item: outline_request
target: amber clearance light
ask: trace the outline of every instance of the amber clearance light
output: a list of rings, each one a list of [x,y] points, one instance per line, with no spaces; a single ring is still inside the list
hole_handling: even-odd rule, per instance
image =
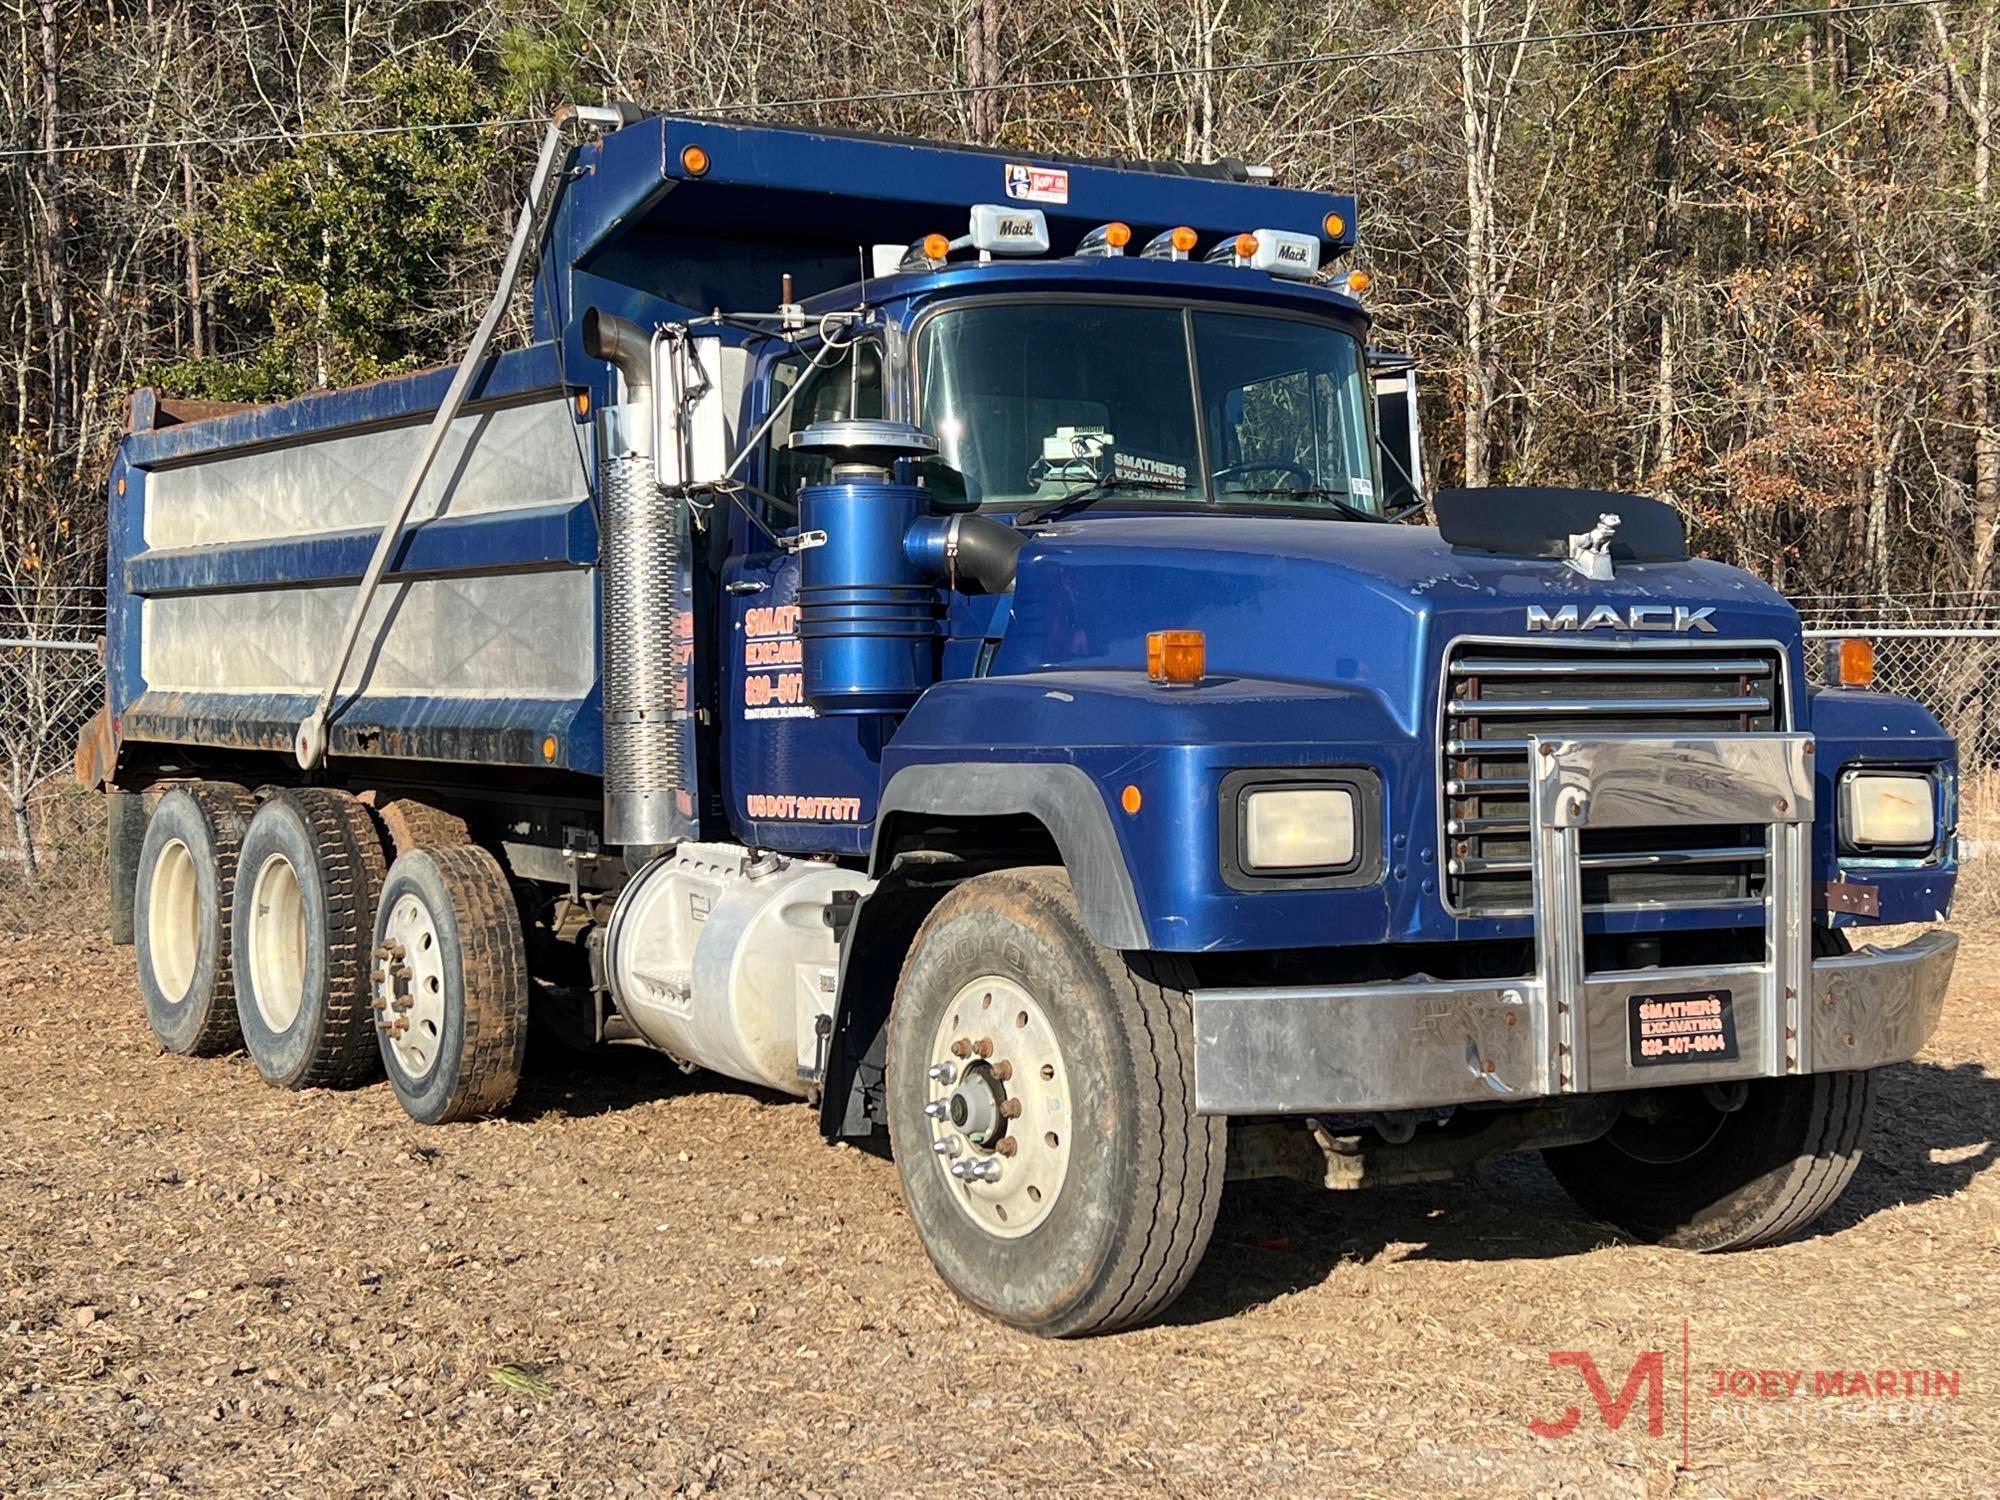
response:
[[[1861,687],[1871,686],[1875,679],[1875,651],[1871,641],[1865,638],[1851,637],[1839,640],[1837,651],[1836,674],[1839,682],[1844,686]]]
[[[1147,638],[1147,667],[1149,680],[1164,685],[1197,685],[1205,676],[1205,635],[1202,631],[1181,629],[1150,632]]]
[[[698,177],[705,175],[710,165],[709,155],[703,147],[690,143],[680,152],[680,162],[683,169],[689,176]]]

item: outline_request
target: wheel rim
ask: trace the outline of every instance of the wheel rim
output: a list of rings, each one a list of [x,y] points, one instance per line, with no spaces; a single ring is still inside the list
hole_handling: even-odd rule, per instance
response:
[[[1000,1238],[1016,1238],[1031,1232],[1049,1216],[1059,1198],[1069,1168],[1074,1110],[1063,1052],[1046,1010],[1022,986],[1007,978],[987,975],[963,987],[945,1008],[934,1037],[924,1088],[929,1150],[957,1205],[979,1229]]]
[[[288,1030],[299,1016],[304,999],[307,940],[304,898],[296,870],[285,856],[273,853],[258,870],[253,886],[248,935],[253,994],[257,1011],[267,1027],[276,1034]]]
[[[184,1004],[192,990],[201,936],[200,896],[195,861],[185,841],[175,838],[162,848],[152,870],[147,899],[147,933],[149,958],[156,988],[169,1003]]]
[[[1665,1169],[1683,1166],[1709,1153],[1722,1133],[1730,1115],[1701,1098],[1698,1091],[1687,1091],[1649,1119],[1623,1115],[1603,1139],[1612,1149],[1641,1168]]]
[[[390,1062],[408,1079],[420,1079],[432,1068],[443,1042],[445,1012],[443,948],[433,916],[417,895],[402,894],[391,907],[377,958],[374,1008]]]

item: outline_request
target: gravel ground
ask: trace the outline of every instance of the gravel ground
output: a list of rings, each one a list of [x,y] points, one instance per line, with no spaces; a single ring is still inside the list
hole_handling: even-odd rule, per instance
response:
[[[1269,1183],[1232,1186],[1204,1271],[1164,1324],[1088,1343],[1044,1344],[990,1325],[959,1307],[932,1276],[884,1159],[819,1144],[806,1109],[619,1052],[589,1071],[540,1065],[506,1119],[431,1130],[408,1122],[386,1088],[286,1095],[264,1087],[244,1057],[202,1062],[157,1055],[121,951],[94,937],[0,938],[0,1493],[960,1495],[1518,1495],[2000,1494],[1995,1321],[2000,1312],[2000,937],[1971,945],[1943,1029],[1921,1060],[1886,1074],[1873,1156],[1815,1237],[1771,1250],[1710,1259],[1635,1247],[1576,1215],[1535,1160],[1506,1161],[1465,1184],[1340,1196]],[[1659,1352],[1662,1430],[1651,1434],[1644,1365],[1629,1418],[1611,1432],[1575,1368],[1552,1366],[1550,1351],[1589,1351],[1615,1399],[1636,1359]],[[1951,1390],[1905,1393],[1904,1370],[1958,1372]],[[1575,1431],[1551,1440],[1528,1428],[1576,1405]],[[1822,1371],[1837,1370],[1843,1394],[1814,1395]]]

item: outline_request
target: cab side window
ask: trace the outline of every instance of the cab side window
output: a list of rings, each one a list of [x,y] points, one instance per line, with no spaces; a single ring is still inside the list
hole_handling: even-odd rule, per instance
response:
[[[882,365],[880,347],[869,341],[861,341],[816,369],[807,355],[789,356],[773,368],[772,399],[774,406],[796,388],[798,393],[772,427],[768,437],[770,490],[779,505],[765,518],[776,530],[797,524],[797,492],[802,485],[827,482],[833,465],[827,455],[794,451],[788,446],[791,435],[818,422],[851,418],[878,419],[883,415]]]

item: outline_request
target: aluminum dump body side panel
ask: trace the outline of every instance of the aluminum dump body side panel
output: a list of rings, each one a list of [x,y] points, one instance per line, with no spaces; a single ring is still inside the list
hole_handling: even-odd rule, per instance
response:
[[[450,372],[432,371],[242,412],[127,434],[114,473],[108,659],[113,710],[123,739],[281,750],[325,680],[356,585]],[[414,507],[337,699],[333,754],[601,770],[593,428],[579,419],[551,345],[499,355],[478,383]]]

